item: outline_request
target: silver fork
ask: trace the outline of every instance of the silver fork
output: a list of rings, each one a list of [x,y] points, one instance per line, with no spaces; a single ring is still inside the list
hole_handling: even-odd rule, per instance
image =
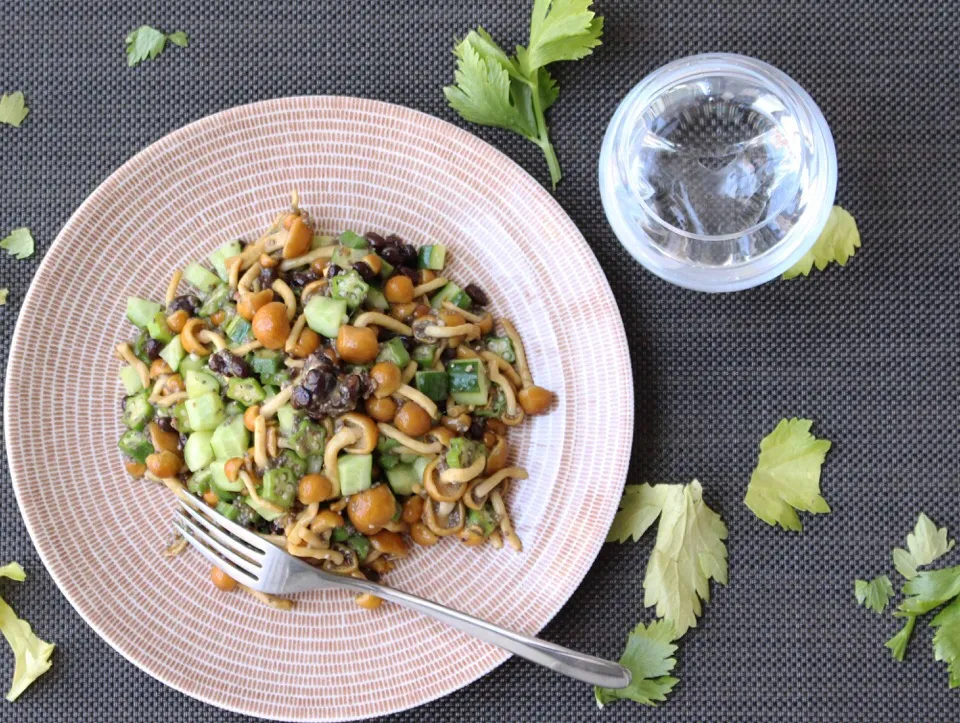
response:
[[[186,493],[180,493],[181,510],[174,520],[175,526],[202,555],[236,581],[258,591],[271,594],[286,594],[318,589],[343,589],[358,593],[368,593],[419,612],[561,674],[594,685],[617,689],[628,686],[631,679],[630,671],[620,664],[588,655],[514,631],[509,630],[431,601],[369,581],[330,573],[309,565],[219,514]]]

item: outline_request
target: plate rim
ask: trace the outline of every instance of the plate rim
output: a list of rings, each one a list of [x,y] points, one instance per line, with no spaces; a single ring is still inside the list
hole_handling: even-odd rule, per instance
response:
[[[404,114],[439,124],[451,141],[470,145],[490,158],[492,164],[525,177],[532,183],[534,198],[565,218],[577,232],[569,239],[575,244],[581,244],[587,258],[603,280],[603,295],[609,299],[617,312],[614,326],[623,342],[627,364],[624,414],[627,418],[626,437],[631,448],[635,427],[635,404],[633,371],[629,342],[618,303],[598,258],[582,233],[554,196],[517,162],[487,141],[445,119],[404,105],[360,96],[323,94],[283,96],[236,105],[196,119],[157,138],[112,170],[74,210],[47,249],[22,300],[11,339],[4,376],[3,415],[4,428],[10,430],[11,402],[15,396],[10,380],[12,361],[20,355],[20,346],[25,330],[24,314],[38,289],[36,282],[44,272],[55,248],[65,242],[65,236],[88,208],[113,191],[111,182],[142,158],[175,143],[181,137],[217,124],[235,114],[242,115],[254,109],[283,109],[284,105],[294,102],[339,104],[337,110],[381,109],[389,115]],[[289,717],[252,712],[212,698],[203,692],[190,691],[129,656],[116,641],[88,617],[62,583],[59,575],[48,563],[48,555],[40,545],[31,520],[21,500],[20,487],[12,460],[15,455],[15,447],[10,434],[4,434],[4,445],[11,482],[21,519],[44,569],[71,607],[102,641],[142,673],[181,694],[217,709],[264,719],[299,723],[318,719],[306,717]],[[451,687],[413,702],[376,715],[393,715],[425,705],[462,690],[498,668],[514,654],[496,648],[499,659],[488,668]],[[591,562],[581,577],[533,634],[537,635],[564,609],[595,563],[605,539],[599,538],[591,542],[589,555]],[[626,485],[630,461],[628,453],[621,462],[617,475]],[[323,720],[340,721],[364,720],[348,714]]]

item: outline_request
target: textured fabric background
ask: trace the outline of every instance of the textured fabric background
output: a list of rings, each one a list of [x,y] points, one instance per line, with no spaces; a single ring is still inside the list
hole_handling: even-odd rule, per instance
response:
[[[588,688],[514,660],[455,695],[390,719],[398,721],[531,721],[724,720],[923,721],[960,719],[960,692],[948,692],[945,668],[932,660],[930,630],[920,625],[906,662],[898,666],[881,646],[898,624],[854,605],[852,580],[892,571],[890,549],[901,544],[920,509],[960,533],[957,359],[960,349],[957,169],[960,158],[960,5],[928,1],[596,0],[607,22],[603,46],[589,59],[555,68],[562,94],[551,114],[553,138],[566,176],[556,196],[592,245],[620,303],[632,350],[638,411],[631,482],[702,480],[707,498],[729,525],[730,585],[716,589],[700,626],[685,637],[678,669],[681,681],[668,703],[652,711],[624,702],[598,712]],[[214,2],[210,0],[92,3],[0,0],[0,91],[25,90],[32,113],[19,131],[0,126],[0,237],[19,225],[32,227],[39,249],[29,261],[0,258],[0,287],[10,287],[10,302],[0,310],[0,358],[6,361],[17,310],[42,256],[72,211],[115,168],[146,145],[190,121],[238,104],[295,94],[351,94],[401,103],[465,125],[446,107],[440,88],[452,78],[451,38],[481,23],[506,47],[525,42],[530,2],[357,0],[349,3]],[[595,166],[605,125],[622,97],[647,72],[679,56],[714,50],[745,52],[781,67],[812,93],[833,128],[840,164],[838,200],[858,218],[865,249],[847,268],[732,295],[712,296],[675,289],[640,269],[620,247],[603,217]],[[0,468],[0,561],[18,559],[29,570],[27,583],[4,585],[3,594],[56,649],[53,669],[13,704],[0,703],[0,721],[152,720],[191,723],[239,719],[185,697],[147,677],[98,639],[66,602],[42,568],[21,521],[5,462]],[[740,502],[762,438],[782,416],[805,415],[816,420],[815,432],[833,441],[822,484],[834,514],[806,519],[803,535],[775,531],[756,520]],[[642,607],[642,571],[652,541],[606,546],[577,594],[543,634],[549,640],[610,657],[619,656],[629,628],[652,615]],[[124,65],[124,33],[143,23],[189,33],[191,44],[132,70]],[[501,131],[468,126],[546,183],[547,170],[537,147]],[[59,475],[78,474],[92,463],[59,446],[51,429],[51,495]],[[0,681],[8,681],[13,663],[0,654]]]

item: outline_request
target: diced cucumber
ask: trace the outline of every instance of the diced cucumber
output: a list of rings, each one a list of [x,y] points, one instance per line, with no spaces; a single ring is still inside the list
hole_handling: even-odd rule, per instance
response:
[[[413,360],[417,362],[418,366],[422,369],[428,369],[433,366],[436,360],[438,346],[434,344],[419,344],[413,348],[412,355]]]
[[[183,274],[183,279],[188,283],[200,290],[204,292],[209,292],[219,285],[221,281],[219,277],[194,261],[186,267]]]
[[[194,431],[190,423],[187,415],[185,402],[178,402],[171,410],[171,417],[178,432],[182,434],[189,434]]]
[[[235,400],[231,400],[226,403],[224,410],[224,414],[225,418],[229,418],[237,416],[242,416],[246,410],[246,406]]]
[[[232,241],[216,249],[208,258],[209,261],[218,275],[223,281],[227,281],[229,277],[229,273],[226,267],[226,260],[240,254],[242,250],[240,241]]]
[[[489,389],[489,383],[483,363],[476,359],[457,359],[448,363],[446,367],[449,377],[450,391],[455,401],[459,404],[481,407],[487,404]]]
[[[347,270],[352,268],[353,264],[361,260],[368,252],[362,249],[353,249],[341,246],[334,251],[330,263]]]
[[[227,477],[225,471],[225,463],[229,460],[225,459],[217,459],[210,464],[209,468],[212,474],[211,481],[211,485],[216,492],[223,492],[234,493],[243,491],[245,488],[244,482],[238,477],[235,481],[230,481]]]
[[[212,477],[210,470],[205,468],[197,471],[192,474],[187,484],[188,491],[196,495],[202,495],[210,489],[210,481]]]
[[[344,526],[334,528],[331,535],[331,539],[335,542],[345,542],[350,536],[350,531]]]
[[[375,287],[369,287],[364,302],[365,306],[374,310],[381,311],[387,311],[390,306],[385,296],[381,290]]]
[[[218,459],[229,459],[235,457],[243,457],[250,445],[250,432],[246,429],[243,416],[236,416],[221,423],[212,434],[210,442],[214,457]]]
[[[251,367],[252,371],[259,376],[273,374],[284,368],[283,360],[284,356],[284,352],[264,349],[260,349],[250,354],[246,358]]]
[[[512,364],[516,362],[516,357],[512,342],[509,337],[488,336],[483,340],[487,350],[499,356],[509,363]]]
[[[493,392],[490,396],[487,405],[479,408],[475,408],[473,413],[475,416],[500,418],[505,408],[506,400],[501,388],[498,386],[493,388]]]
[[[278,392],[283,385],[291,380],[292,375],[290,370],[284,369],[284,370],[271,374],[266,374],[261,376],[261,382],[264,388],[264,393],[270,396],[267,392],[267,387],[276,387]]]
[[[380,435],[378,439],[376,450],[381,453],[386,453],[401,445],[398,441],[384,435]]]
[[[348,322],[347,301],[314,295],[309,300],[304,310],[308,326],[314,331],[328,338],[336,338],[341,324]]]
[[[210,465],[214,460],[216,456],[211,446],[212,432],[204,431],[206,432],[195,432],[190,434],[184,446],[184,460],[187,466],[192,472],[196,472]]]
[[[223,308],[227,302],[231,299],[232,291],[228,285],[221,284],[214,288],[201,305],[196,314],[201,317],[208,317],[212,315]]]
[[[231,341],[235,344],[242,344],[249,340],[252,326],[251,323],[238,314],[228,320],[223,328],[224,332]]]
[[[150,439],[145,433],[131,429],[124,433],[120,438],[118,442],[118,447],[123,454],[142,464],[146,461],[146,457],[154,452],[154,448]]]
[[[154,416],[154,408],[148,400],[149,393],[146,389],[137,394],[127,397],[122,416],[123,423],[129,428],[136,431],[141,431]]]
[[[126,391],[127,395],[132,395],[144,389],[139,374],[132,366],[122,366],[119,371],[120,379]]]
[[[372,454],[361,454],[351,455],[341,455],[337,461],[337,466],[340,485],[340,496],[348,496],[367,489],[372,486]]]
[[[218,394],[208,393],[198,397],[187,399],[185,403],[186,414],[191,428],[196,431],[212,431],[223,421],[224,415],[223,404]]]
[[[323,247],[334,245],[337,243],[337,238],[333,236],[318,234],[313,235],[311,247],[312,250]]]
[[[410,361],[410,356],[399,337],[395,337],[381,345],[381,349],[376,361],[384,361],[391,362],[398,366],[402,371]]]
[[[126,314],[129,321],[140,328],[146,328],[157,313],[161,311],[161,305],[155,302],[136,297],[128,297],[127,301]]]
[[[257,404],[262,401],[266,397],[259,382],[253,378],[247,378],[231,377],[229,380],[226,394],[228,398],[235,400],[248,407]]]
[[[175,336],[160,352],[160,357],[165,360],[170,367],[176,373],[179,369],[180,365],[186,354],[181,342],[179,336]]]
[[[357,271],[352,269],[348,272],[335,276],[331,281],[331,298],[344,300],[350,310],[354,310],[364,301],[370,288]]]
[[[396,455],[388,453],[378,455],[378,464],[385,470],[391,469],[399,464],[400,464],[400,458]]]
[[[446,399],[449,393],[449,382],[447,373],[443,371],[417,371],[415,376],[416,388],[433,401],[441,401]]]
[[[180,363],[179,370],[183,377],[189,370],[200,371],[205,371],[207,368],[205,358],[194,354],[189,354],[184,357]]]
[[[385,469],[386,476],[391,488],[396,495],[408,495],[413,494],[413,485],[420,484],[421,480],[417,475],[412,464],[399,464],[389,469]]]
[[[369,247],[369,243],[367,239],[351,230],[347,230],[339,235],[339,243],[346,248],[355,249],[366,249]]]
[[[283,467],[289,469],[293,474],[296,482],[307,473],[307,461],[293,450],[288,449],[284,449],[276,459],[275,463],[277,467]]]
[[[403,464],[411,464],[418,459],[419,455],[412,453],[403,453],[399,455],[399,461]]]
[[[423,476],[425,470],[431,460],[425,456],[419,456],[413,464],[413,468],[418,482],[422,484]]]
[[[277,411],[277,416],[280,432],[283,436],[290,437],[296,432],[297,426],[297,414],[292,405],[286,404]]]
[[[479,527],[485,537],[490,535],[497,527],[497,522],[488,504],[483,507],[479,510],[471,509],[468,510],[466,523],[468,527]]]
[[[381,261],[381,268],[380,277],[385,281],[389,279],[393,275],[395,271],[395,267],[380,256],[378,255]]]
[[[248,496],[243,498],[244,503],[250,507],[264,519],[271,522],[282,516],[282,515],[286,513],[273,510],[259,505],[251,498]]]
[[[428,269],[438,271],[444,269],[446,250],[446,246],[442,245],[428,245],[420,247],[418,257],[418,267],[422,269]]]
[[[235,505],[225,500],[221,499],[217,504],[215,508],[217,512],[229,520],[235,522],[239,522],[240,513],[240,509]]]
[[[346,541],[347,545],[355,551],[360,561],[362,561],[366,559],[370,552],[371,545],[367,537],[363,535],[357,534],[348,537]]]
[[[166,319],[162,311],[158,311],[148,325],[147,330],[151,337],[165,344],[173,340],[174,334],[167,324]]]
[[[203,395],[209,393],[219,394],[220,388],[219,380],[214,376],[205,372],[192,370],[188,370],[184,375],[186,390],[188,397],[192,399]]]
[[[441,308],[444,301],[448,301],[463,309],[469,309],[472,304],[470,297],[458,286],[452,282],[448,282],[431,300],[431,306],[435,309]]]
[[[263,476],[262,489],[260,493],[261,498],[285,509],[289,509],[293,504],[297,491],[297,479],[291,469],[284,467],[278,467],[266,471]]]

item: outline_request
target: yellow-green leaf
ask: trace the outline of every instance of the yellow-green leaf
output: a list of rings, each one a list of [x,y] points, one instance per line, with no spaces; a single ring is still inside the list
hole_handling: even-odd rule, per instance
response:
[[[0,98],[0,122],[15,127],[19,127],[28,114],[30,109],[25,105],[25,99],[23,93],[18,91],[11,94],[3,94]]]
[[[676,661],[673,657],[678,647],[672,642],[677,638],[673,624],[668,620],[655,620],[645,627],[641,622],[628,636],[625,651],[619,662],[631,671],[632,677],[629,686],[623,689],[614,689],[595,687],[595,697],[599,707],[618,699],[628,699],[644,705],[654,706],[657,702],[664,701],[679,679],[668,675],[675,667]]]
[[[17,617],[14,610],[0,597],[0,630],[14,653],[14,669],[11,687],[6,696],[8,701],[13,701],[35,680],[51,667],[50,657],[55,646],[40,639],[33,632],[28,622]],[[0,568],[0,576],[20,581],[25,580],[25,573],[18,563],[11,563]]]
[[[886,607],[893,592],[892,584],[887,576],[880,576],[868,582],[863,580],[855,580],[855,595],[857,603],[877,613],[881,613]]]
[[[829,216],[826,226],[812,247],[796,264],[783,274],[783,279],[790,279],[800,275],[808,276],[814,265],[822,272],[829,264],[834,262],[841,266],[845,265],[861,245],[860,234],[855,220],[851,214],[839,206],[834,206]]]
[[[35,242],[29,229],[25,227],[21,227],[14,230],[5,238],[0,243],[0,247],[20,260],[24,259],[32,255],[35,249]]]
[[[913,532],[907,535],[907,549],[898,548],[893,551],[894,564],[898,572],[909,581],[917,576],[919,567],[929,564],[945,554],[955,546],[956,540],[947,540],[947,531],[945,527],[938,529],[931,519],[921,512]]]

